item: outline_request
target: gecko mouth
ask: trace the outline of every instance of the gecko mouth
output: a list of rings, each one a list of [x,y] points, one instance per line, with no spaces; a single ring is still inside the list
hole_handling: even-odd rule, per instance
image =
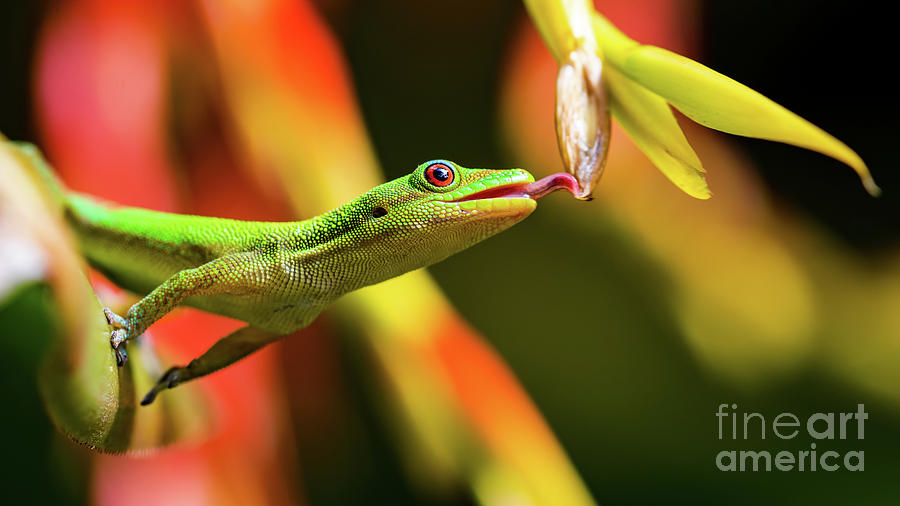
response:
[[[459,202],[503,198],[536,200],[557,190],[567,190],[576,196],[578,190],[578,184],[575,178],[567,173],[556,173],[534,182],[509,184],[478,191],[448,202]]]

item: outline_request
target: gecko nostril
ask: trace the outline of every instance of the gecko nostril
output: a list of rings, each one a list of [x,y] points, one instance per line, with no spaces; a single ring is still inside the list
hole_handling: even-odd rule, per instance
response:
[[[375,208],[372,212],[372,217],[377,218],[383,216],[387,214],[387,210],[384,208],[379,206]]]

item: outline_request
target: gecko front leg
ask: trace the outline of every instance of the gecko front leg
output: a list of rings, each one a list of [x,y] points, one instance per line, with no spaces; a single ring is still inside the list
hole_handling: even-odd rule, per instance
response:
[[[124,318],[107,309],[104,310],[107,320],[114,329],[110,334],[110,343],[116,354],[118,366],[123,366],[127,360],[126,343],[140,336],[148,327],[190,296],[222,294],[245,294],[252,293],[263,285],[265,276],[260,275],[264,265],[259,256],[252,253],[240,253],[222,257],[194,268],[179,271],[156,288],[149,294],[131,307]]]

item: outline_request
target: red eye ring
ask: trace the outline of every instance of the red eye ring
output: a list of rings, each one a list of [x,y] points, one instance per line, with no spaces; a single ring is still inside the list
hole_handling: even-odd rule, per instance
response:
[[[429,165],[424,171],[424,175],[427,182],[437,187],[446,187],[452,184],[455,179],[455,173],[451,167],[444,163],[437,162]]]

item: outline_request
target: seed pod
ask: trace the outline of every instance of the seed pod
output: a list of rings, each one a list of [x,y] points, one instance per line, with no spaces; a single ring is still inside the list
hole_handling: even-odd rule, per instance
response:
[[[556,128],[558,144],[566,170],[575,176],[579,184],[579,191],[575,198],[590,200],[592,191],[599,179],[606,162],[610,137],[610,118],[607,95],[602,77],[602,62],[596,51],[589,50],[583,45],[579,45],[561,62],[557,76],[556,99]]]

